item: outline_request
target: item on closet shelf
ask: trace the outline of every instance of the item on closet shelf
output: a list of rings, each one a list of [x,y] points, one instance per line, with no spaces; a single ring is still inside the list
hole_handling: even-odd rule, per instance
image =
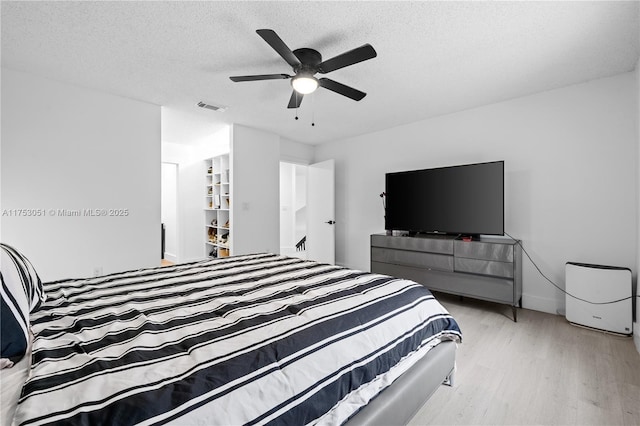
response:
[[[208,195],[211,195],[213,193],[213,189],[211,188],[212,187],[208,188]]]
[[[226,197],[227,207],[230,207],[230,200],[231,199],[227,198]]]
[[[227,220],[223,227],[225,228],[229,228],[229,220]]]
[[[212,167],[211,165],[208,169],[208,173],[207,171],[208,174],[212,174]]]
[[[217,224],[217,219],[214,218],[211,222],[212,227],[213,226],[216,226]]]
[[[219,257],[228,257],[229,255],[229,249],[227,248],[222,248],[220,249],[219,250]]]
[[[215,243],[216,239],[216,230],[213,228],[209,228],[208,231],[208,236],[210,241],[214,243]]]
[[[215,249],[213,250],[209,253],[209,256],[215,258],[217,257],[217,253]]]
[[[218,242],[221,244],[227,244],[228,240],[228,233],[226,233],[219,238]]]

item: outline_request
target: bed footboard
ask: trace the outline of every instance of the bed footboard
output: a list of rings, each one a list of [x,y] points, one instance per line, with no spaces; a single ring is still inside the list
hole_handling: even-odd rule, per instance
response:
[[[418,362],[347,422],[347,426],[376,425],[394,426],[407,424],[430,397],[442,384],[452,385],[455,365],[455,357],[456,343],[451,341],[445,341],[432,349]]]

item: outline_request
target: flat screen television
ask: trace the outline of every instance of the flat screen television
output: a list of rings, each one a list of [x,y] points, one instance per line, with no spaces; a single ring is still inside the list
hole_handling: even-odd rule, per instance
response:
[[[407,231],[411,233],[436,233],[475,236],[482,234],[489,235],[504,235],[504,161],[491,162],[391,173],[386,173],[385,186],[385,229]]]

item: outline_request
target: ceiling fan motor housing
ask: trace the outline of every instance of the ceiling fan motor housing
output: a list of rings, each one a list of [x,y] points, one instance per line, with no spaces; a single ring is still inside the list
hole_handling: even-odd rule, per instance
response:
[[[300,60],[301,64],[295,68],[294,66],[294,71],[296,74],[301,73],[307,73],[312,75],[318,72],[318,67],[322,62],[322,58],[321,54],[317,51],[313,49],[307,48],[302,48],[293,50],[294,55]]]

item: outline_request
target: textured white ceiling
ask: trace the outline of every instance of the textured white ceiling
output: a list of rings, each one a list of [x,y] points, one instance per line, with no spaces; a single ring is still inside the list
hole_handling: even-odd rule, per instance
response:
[[[289,139],[314,144],[375,131],[431,117],[633,70],[640,51],[638,2],[263,2],[1,2],[2,66],[168,107],[176,123],[163,129],[165,141],[180,142],[213,133],[223,124],[234,122],[275,132]],[[261,28],[274,29],[290,48],[313,47],[327,59],[368,42],[375,47],[378,57],[326,75],[369,94],[359,103],[324,89],[306,97],[294,121],[295,111],[286,108],[291,93],[290,80],[232,83],[228,76],[292,72],[289,66],[254,31]],[[211,112],[194,106],[200,100],[230,107],[223,113]]]

